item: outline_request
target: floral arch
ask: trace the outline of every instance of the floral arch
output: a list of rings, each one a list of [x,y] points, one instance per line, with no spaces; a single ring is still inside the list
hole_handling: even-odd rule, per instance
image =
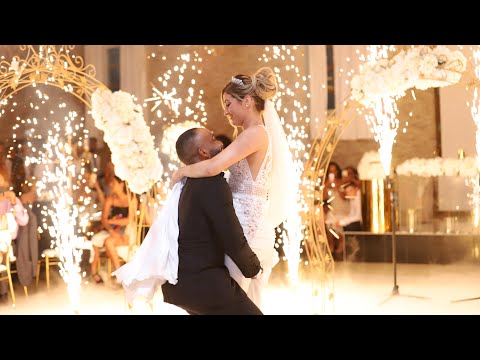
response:
[[[353,77],[351,83],[351,95],[343,102],[341,107],[336,109],[327,118],[323,134],[313,140],[305,167],[303,192],[308,210],[305,221],[306,226],[304,248],[310,267],[314,289],[313,295],[320,297],[322,312],[333,308],[334,292],[334,263],[324,224],[323,199],[323,184],[325,183],[328,166],[334,150],[346,127],[353,121],[358,121],[367,114],[377,115],[374,108],[376,103],[382,105],[385,99],[396,100],[404,96],[407,90],[414,88],[421,90],[461,83],[468,86],[478,86],[478,80],[472,70],[466,77],[467,60],[460,51],[451,51],[443,46],[432,47],[426,46],[401,48],[392,58],[379,60],[364,67],[361,72]]]

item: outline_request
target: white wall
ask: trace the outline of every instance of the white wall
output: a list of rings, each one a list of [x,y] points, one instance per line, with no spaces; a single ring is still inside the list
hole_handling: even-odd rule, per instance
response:
[[[142,103],[146,99],[148,84],[146,74],[146,57],[144,45],[86,45],[84,51],[85,63],[93,65],[96,70],[96,79],[107,85],[108,77],[107,69],[108,65],[107,50],[116,46],[120,48],[120,89],[135,95],[138,99],[138,103]],[[102,133],[95,127],[92,117],[87,114],[86,121],[86,125],[92,136],[96,137],[103,142],[103,136],[99,135]],[[144,109],[144,113],[146,116],[148,112]]]
[[[310,76],[310,120],[310,135],[312,139],[314,139],[321,136],[326,123],[327,113],[327,90],[326,86],[327,82],[326,45],[310,45],[307,47],[308,65],[308,69]]]
[[[473,91],[466,89],[465,85],[454,85],[440,88],[440,118],[441,140],[441,151],[442,157],[450,157],[457,158],[459,149],[464,149],[467,156],[476,156],[475,141],[475,136],[476,128],[467,102],[472,102],[473,98]],[[460,210],[466,211],[470,211],[471,207],[468,202],[467,193],[472,190],[465,185],[463,178],[440,177],[438,180],[439,189],[438,196],[438,205],[440,211]],[[471,59],[472,53],[468,47],[463,47],[462,53],[468,58],[470,64],[474,64]],[[453,50],[458,49],[456,46],[448,46]]]

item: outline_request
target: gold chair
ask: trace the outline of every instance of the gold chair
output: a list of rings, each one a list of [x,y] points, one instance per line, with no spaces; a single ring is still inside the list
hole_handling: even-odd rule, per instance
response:
[[[112,265],[110,257],[108,257],[105,247],[101,247],[100,249],[99,247],[99,259],[97,263],[97,274],[99,274],[101,269],[102,263],[105,262],[106,262],[107,266],[107,274],[111,274],[111,271]]]
[[[45,264],[46,280],[47,290],[49,290],[50,286],[50,266],[58,265],[60,263],[60,259],[59,259],[55,249],[46,249],[42,252],[41,257],[44,259],[39,259],[37,265],[36,285],[38,288],[41,266],[43,262]]]
[[[11,264],[15,262],[16,258],[13,256],[13,252],[11,244],[11,240],[7,241],[0,236],[0,242],[6,247],[5,256],[5,264],[0,264],[0,281],[8,281],[11,296],[13,305],[15,308],[16,301],[12,278],[12,274],[17,273],[17,270],[11,268]],[[26,286],[23,286],[26,297],[28,297],[28,290]]]
[[[7,251],[4,253],[6,254],[5,259],[5,264],[0,264],[0,281],[8,281],[11,296],[13,304],[13,307],[15,307],[16,300],[14,291],[12,278],[11,273],[12,275],[10,264],[10,246],[9,244]]]

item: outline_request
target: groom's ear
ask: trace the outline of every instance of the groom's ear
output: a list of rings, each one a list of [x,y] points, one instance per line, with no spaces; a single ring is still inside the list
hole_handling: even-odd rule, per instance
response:
[[[201,147],[199,147],[198,150],[198,154],[203,158],[209,159],[210,158],[210,154],[209,153],[205,148]]]

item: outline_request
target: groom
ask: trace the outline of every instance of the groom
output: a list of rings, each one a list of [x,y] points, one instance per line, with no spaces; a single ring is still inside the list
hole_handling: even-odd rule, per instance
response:
[[[167,282],[161,286],[165,302],[181,307],[191,314],[232,314],[261,315],[262,313],[241,288],[230,276],[227,268],[224,264],[224,254],[229,255],[239,268],[245,277],[250,278],[255,277],[261,270],[260,262],[249,246],[234,210],[231,191],[222,173],[216,176],[205,178],[188,178],[182,190],[179,201],[178,222],[179,226],[178,247],[179,262],[178,267],[178,281],[175,286]],[[185,164],[191,164],[211,158],[222,151],[223,144],[214,137],[211,131],[204,128],[196,128],[185,131],[177,140],[176,148],[179,159]]]

